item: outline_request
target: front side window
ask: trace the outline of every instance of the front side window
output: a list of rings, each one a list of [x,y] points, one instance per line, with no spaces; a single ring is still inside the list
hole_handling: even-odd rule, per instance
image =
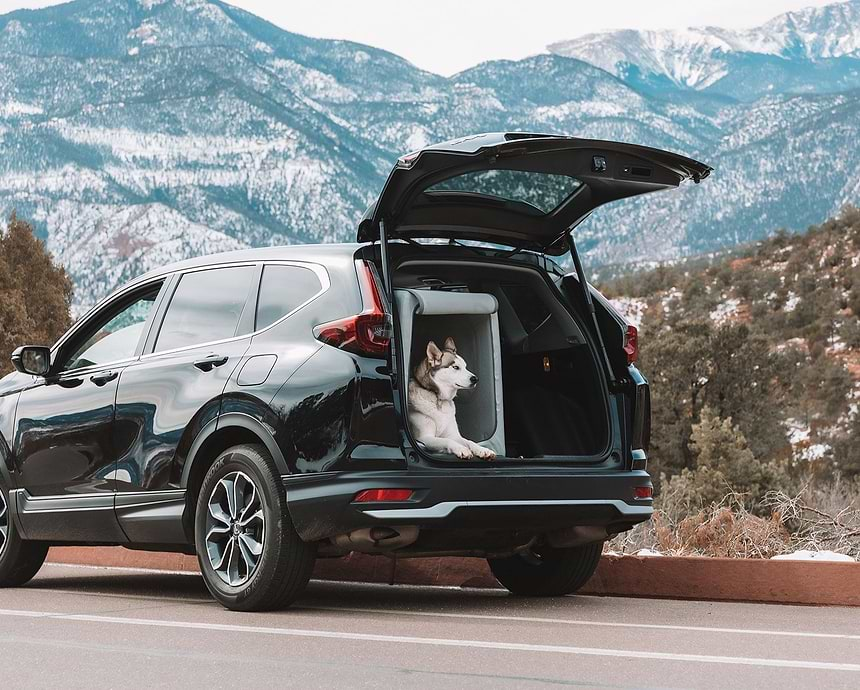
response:
[[[312,270],[298,266],[286,265],[268,265],[264,267],[258,300],[255,330],[263,329],[274,323],[306,302],[319,292],[322,288],[319,278]]]
[[[155,352],[164,351],[231,338],[235,335],[242,314],[252,281],[258,269],[252,266],[242,266],[195,271],[182,276],[168,308],[156,342]]]
[[[66,360],[60,370],[65,371],[125,360],[134,356],[146,323],[159,292],[161,285],[159,284],[118,311],[113,311],[103,319],[85,330],[84,340]]]

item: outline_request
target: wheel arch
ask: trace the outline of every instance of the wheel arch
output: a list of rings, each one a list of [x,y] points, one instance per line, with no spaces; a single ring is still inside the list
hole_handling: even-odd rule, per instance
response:
[[[283,474],[289,474],[290,470],[282,452],[270,430],[259,420],[245,413],[231,412],[210,421],[197,436],[189,451],[181,476],[180,484],[186,491],[186,504],[183,516],[183,526],[186,534],[193,544],[194,517],[198,493],[207,472],[219,455],[227,449],[240,444],[263,444],[271,455],[279,471]]]

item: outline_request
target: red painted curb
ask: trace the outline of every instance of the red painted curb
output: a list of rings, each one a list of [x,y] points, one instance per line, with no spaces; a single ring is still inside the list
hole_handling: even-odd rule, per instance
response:
[[[604,556],[593,578],[581,591],[586,594],[683,599],[849,606],[860,606],[860,563],[678,557]],[[353,554],[343,559],[319,559],[314,572],[314,578],[328,580],[442,586],[499,588],[484,559],[474,558],[432,558],[391,560],[383,557]],[[198,570],[196,557],[126,550],[120,547],[55,547],[49,553],[50,562],[194,572]]]

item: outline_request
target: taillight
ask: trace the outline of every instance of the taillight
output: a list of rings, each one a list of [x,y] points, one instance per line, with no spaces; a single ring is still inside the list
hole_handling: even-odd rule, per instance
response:
[[[362,313],[319,325],[314,328],[314,336],[319,340],[329,345],[358,354],[377,357],[384,356],[387,351],[392,336],[392,320],[383,300],[371,264],[363,260],[355,261],[363,307]]]
[[[647,500],[652,499],[653,493],[653,487],[649,486],[638,486],[634,488],[634,498],[638,500]]]
[[[628,365],[634,364],[638,359],[639,355],[639,348],[638,331],[636,327],[628,324],[627,329],[625,334],[623,350],[626,353]]]
[[[387,502],[392,501],[396,502],[409,500],[412,496],[414,492],[409,489],[369,489],[358,492],[352,502]]]

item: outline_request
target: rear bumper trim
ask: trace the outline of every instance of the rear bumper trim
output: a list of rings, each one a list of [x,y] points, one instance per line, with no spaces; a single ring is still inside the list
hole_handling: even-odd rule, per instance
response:
[[[587,506],[591,505],[612,506],[621,514],[627,516],[650,516],[653,512],[653,507],[649,505],[630,505],[620,500],[609,499],[605,500],[596,500],[581,499],[577,500],[511,500],[489,501],[448,501],[424,508],[399,508],[361,511],[367,516],[379,519],[419,519],[423,518],[438,519],[448,517],[455,509],[463,507],[518,507]]]

